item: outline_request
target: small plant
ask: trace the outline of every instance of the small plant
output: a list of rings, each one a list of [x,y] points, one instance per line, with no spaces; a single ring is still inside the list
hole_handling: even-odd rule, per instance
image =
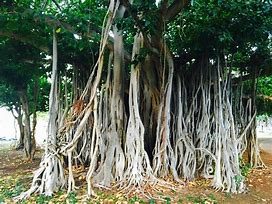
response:
[[[15,187],[12,191],[12,196],[16,196],[20,195],[23,191],[24,189],[22,183],[17,181],[15,185]]]
[[[3,196],[7,198],[11,198],[19,195],[23,192],[24,189],[22,183],[18,182],[17,181],[14,188],[12,188],[8,187],[4,188],[2,192],[1,192]]]
[[[8,199],[11,199],[16,196],[20,195],[25,189],[22,183],[18,181],[15,184],[15,186],[7,184],[11,182],[10,180],[7,180],[7,183],[2,181],[0,183],[1,186],[0,191],[0,203],[6,203],[4,202]]]
[[[182,204],[183,203],[183,199],[180,197],[178,201],[178,204]]]
[[[133,204],[138,201],[138,197],[136,196],[134,196],[129,199],[129,203]]]
[[[140,199],[139,202],[141,204],[146,204],[146,202],[142,199]]]
[[[241,176],[243,177],[247,177],[249,173],[252,168],[251,164],[247,163],[246,164],[242,158],[239,158],[239,164],[241,172]],[[240,179],[239,177],[238,180]],[[237,181],[237,178],[236,179]]]
[[[208,195],[208,197],[209,201],[215,204],[217,204],[218,203],[214,195],[214,193],[213,195],[212,193]]]
[[[231,193],[229,192],[225,192],[225,197],[227,198],[231,198]]]
[[[190,195],[186,196],[187,201],[195,203],[201,203],[201,198],[197,196],[193,196]]]
[[[4,203],[5,199],[5,198],[1,193],[0,195],[0,203]]]
[[[218,203],[214,195],[213,194],[209,194],[206,198],[206,196],[203,197],[199,196],[190,196],[190,195],[186,197],[188,199],[186,200],[195,204],[205,204],[207,203],[216,204]]]
[[[134,196],[129,199],[129,203],[133,204],[136,203],[145,204],[146,202],[142,199],[140,199],[136,196]],[[149,203],[155,203],[154,199],[150,199]]]
[[[259,115],[256,117],[257,121],[260,122],[267,122],[269,118],[268,114],[266,112],[265,114]]]
[[[61,190],[59,190],[56,194],[59,196],[63,195],[65,193]]]
[[[252,166],[248,163],[249,164],[244,164],[241,168],[241,172],[242,176],[247,177],[249,173],[252,168]]]
[[[76,204],[78,200],[77,201],[76,193],[74,192],[70,192],[67,197],[66,200],[67,202],[72,204]]]
[[[171,201],[170,197],[166,197],[165,200],[166,200],[166,204],[170,204],[171,202]]]
[[[241,175],[235,175],[234,178],[235,182],[237,187],[239,187],[244,180],[244,177]]]
[[[152,197],[149,201],[149,204],[155,204],[155,201]]]
[[[43,195],[39,195],[36,199],[36,203],[39,204],[49,203],[52,197],[47,196]]]

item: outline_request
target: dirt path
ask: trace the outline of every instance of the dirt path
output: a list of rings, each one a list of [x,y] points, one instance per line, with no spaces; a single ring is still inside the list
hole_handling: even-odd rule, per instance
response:
[[[272,138],[260,138],[259,140],[260,148],[266,152],[270,153],[271,155],[272,153]]]

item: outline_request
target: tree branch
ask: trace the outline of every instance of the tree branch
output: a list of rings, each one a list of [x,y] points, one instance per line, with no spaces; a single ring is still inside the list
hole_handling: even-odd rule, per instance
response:
[[[32,40],[34,39],[29,38],[19,34],[13,32],[7,31],[0,31],[0,36],[8,37],[9,38],[19,41],[29,44],[38,49],[41,51],[48,53],[49,53],[49,47],[48,49],[47,45],[43,45],[34,41]]]
[[[43,17],[36,17],[33,19],[33,23],[38,24],[45,24],[48,26],[55,28],[60,27],[73,34],[76,34],[80,36],[84,36],[90,38],[100,34],[101,31],[97,30],[93,30],[88,32],[89,33],[78,33],[74,27],[68,23],[61,21],[60,20],[48,15],[40,14],[39,16],[43,15],[41,16]],[[20,34],[21,33],[17,33],[9,31],[1,30],[1,27],[0,29],[0,36],[8,37],[9,38],[26,43],[46,53],[51,54],[51,49],[47,46],[49,45],[43,45],[32,40],[36,38],[30,38]],[[106,46],[109,50],[113,50],[113,39],[110,37],[109,41]],[[131,54],[126,51],[125,52],[125,59],[128,61],[132,60],[131,59]],[[27,11],[30,15],[31,14],[35,12],[31,9],[27,9],[26,13]]]
[[[189,0],[176,0],[168,7],[165,18],[166,21],[170,21],[180,12],[187,6],[189,5]]]

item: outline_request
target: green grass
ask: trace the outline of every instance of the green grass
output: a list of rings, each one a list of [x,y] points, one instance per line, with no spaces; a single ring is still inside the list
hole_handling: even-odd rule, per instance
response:
[[[208,203],[217,204],[218,204],[218,203],[214,195],[212,194],[210,194],[206,196],[202,195],[204,196],[200,196],[190,195],[186,196],[186,200],[195,204],[204,204],[208,202]]]

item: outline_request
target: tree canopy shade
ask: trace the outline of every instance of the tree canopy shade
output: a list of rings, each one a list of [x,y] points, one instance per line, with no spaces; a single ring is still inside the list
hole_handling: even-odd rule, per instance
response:
[[[124,0],[96,1],[92,0],[80,1],[26,1],[6,3],[1,8],[0,22],[5,26],[0,29],[0,36],[24,45],[39,50],[39,58],[45,53],[53,57],[43,57],[42,61],[48,59],[52,64],[47,147],[39,169],[35,172],[31,189],[17,198],[24,198],[37,191],[49,195],[62,188],[67,188],[69,192],[75,190],[76,177],[74,173],[76,168],[84,168],[89,196],[94,195],[93,187],[110,187],[113,182],[125,192],[137,189],[142,191],[149,186],[158,190],[159,186],[168,184],[164,179],[169,177],[182,185],[182,180],[189,181],[200,175],[213,180],[213,187],[230,192],[243,192],[245,188],[244,181],[239,162],[247,149],[250,164],[255,167],[263,166],[256,141],[256,85],[258,76],[271,73],[271,9],[268,1],[206,1],[198,0],[193,2],[176,0],[170,1],[134,1]],[[244,95],[244,78],[250,79],[250,95]],[[17,60],[14,65],[22,64],[24,60]],[[19,22],[25,26],[15,26]],[[12,71],[13,62],[8,69]],[[31,59],[36,59],[34,54]]]
[[[0,83],[2,92],[1,93],[0,101],[2,106],[6,106],[11,111],[18,122],[20,133],[20,142],[17,148],[23,148],[28,159],[32,160],[35,150],[35,140],[36,114],[36,110],[45,110],[46,106],[44,102],[46,97],[42,97],[38,95],[39,85],[44,85],[40,88],[44,92],[46,83],[41,83],[43,78],[40,78],[45,70],[41,69],[40,63],[44,56],[36,49],[21,42],[14,41],[13,39],[2,38],[0,46],[1,59],[0,60]],[[31,127],[31,121],[30,116],[33,115],[32,124],[32,130]]]

